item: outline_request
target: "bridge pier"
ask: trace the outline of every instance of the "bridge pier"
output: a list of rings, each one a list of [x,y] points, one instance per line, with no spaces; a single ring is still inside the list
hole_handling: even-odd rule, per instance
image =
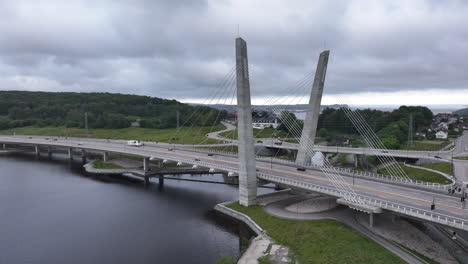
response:
[[[372,230],[374,223],[374,215],[375,214],[371,213],[369,215],[369,226]]]
[[[73,149],[72,148],[68,148],[68,156],[69,160],[73,160]]]
[[[239,203],[244,206],[254,205],[256,203],[257,187],[257,183],[253,134],[251,108],[250,88],[248,68],[247,45],[245,41],[240,37],[236,39],[236,66],[237,88],[238,118],[238,142],[239,170]]]
[[[49,160],[52,159],[52,152],[51,147],[48,147],[47,150],[48,158]]]
[[[35,145],[35,154],[36,156],[40,156],[40,150],[38,145]]]
[[[81,151],[81,156],[82,162],[84,165],[87,161],[86,154],[86,152],[83,148]]]
[[[109,153],[107,152],[103,152],[103,161],[106,162],[108,161],[109,157]]]
[[[149,159],[148,157],[144,157],[143,159],[143,163],[144,179],[144,185],[147,186],[149,185],[149,177],[148,173],[149,169]]]
[[[319,58],[309,102],[302,132],[298,149],[296,161],[297,163],[306,165],[311,162],[311,157],[309,151],[314,144],[320,111],[320,108],[324,85],[328,61],[329,54],[329,50],[324,50],[326,51],[321,52]]]
[[[2,149],[5,150],[6,148],[6,144],[2,144]]]
[[[164,175],[159,175],[159,186],[162,187],[164,186]]]

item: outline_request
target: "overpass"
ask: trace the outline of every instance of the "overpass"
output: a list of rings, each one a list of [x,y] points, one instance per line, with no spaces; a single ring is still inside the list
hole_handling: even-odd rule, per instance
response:
[[[409,185],[405,186],[387,182],[381,182],[368,179],[345,176],[346,184],[354,190],[360,199],[373,208],[390,211],[398,214],[436,223],[447,226],[468,231],[468,209],[464,209],[464,203],[460,202],[460,198],[446,193],[428,189],[426,190]],[[28,146],[32,149],[61,148],[67,150],[91,151],[107,153],[111,152],[139,156],[144,160],[154,159],[169,160],[232,173],[239,173],[239,158],[234,156],[214,155],[189,149],[168,148],[168,144],[154,144],[137,147],[128,146],[125,142],[93,139],[73,139],[42,137],[0,136],[0,144]],[[314,192],[338,198],[343,198],[332,182],[325,176],[323,172],[314,170],[298,171],[296,165],[284,163],[285,164],[271,163],[265,160],[256,160],[255,166],[257,179],[291,188]],[[434,201],[435,210],[430,209]],[[353,203],[347,206],[354,207]]]

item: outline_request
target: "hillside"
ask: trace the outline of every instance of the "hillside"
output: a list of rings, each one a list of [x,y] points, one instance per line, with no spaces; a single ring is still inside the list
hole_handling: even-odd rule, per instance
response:
[[[465,109],[461,109],[453,112],[453,114],[462,115],[468,115],[468,108],[463,108]]]
[[[153,128],[176,128],[176,112],[180,111],[180,124],[200,126],[213,124],[224,118],[225,112],[204,106],[191,106],[177,101],[145,96],[107,93],[36,92],[20,91],[0,91],[0,129],[4,129],[27,126],[51,126],[84,127],[85,113],[88,113],[88,123],[90,128],[122,128],[129,127],[132,121],[140,118],[142,127]]]

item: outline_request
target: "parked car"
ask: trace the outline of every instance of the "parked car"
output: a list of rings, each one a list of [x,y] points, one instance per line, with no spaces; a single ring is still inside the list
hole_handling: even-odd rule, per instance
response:
[[[302,167],[298,167],[297,170],[298,171],[306,171],[306,168]]]
[[[139,147],[144,145],[143,142],[142,142],[138,140],[129,140],[128,142],[127,140],[127,145],[132,146]]]

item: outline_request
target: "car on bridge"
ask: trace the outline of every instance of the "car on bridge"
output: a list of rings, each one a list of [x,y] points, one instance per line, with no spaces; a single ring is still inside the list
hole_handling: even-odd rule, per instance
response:
[[[132,146],[139,147],[144,145],[143,142],[142,142],[138,140],[129,140],[128,142],[127,140],[127,145]]]

